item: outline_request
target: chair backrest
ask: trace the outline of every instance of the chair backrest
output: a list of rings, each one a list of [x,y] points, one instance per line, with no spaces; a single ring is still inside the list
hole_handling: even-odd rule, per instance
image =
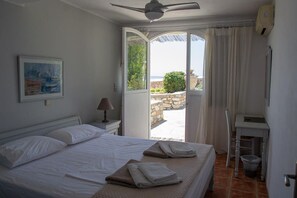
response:
[[[226,123],[227,129],[227,133],[228,137],[227,142],[228,140],[227,148],[228,146],[227,151],[227,156],[226,167],[228,167],[230,163],[230,158],[232,154],[230,153],[232,153],[231,149],[232,135],[231,122],[230,115],[228,109],[226,109],[225,112]]]

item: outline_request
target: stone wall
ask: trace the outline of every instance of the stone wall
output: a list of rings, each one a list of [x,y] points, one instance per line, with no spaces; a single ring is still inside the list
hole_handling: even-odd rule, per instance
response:
[[[163,105],[163,109],[166,110],[176,109],[180,109],[184,107],[185,107],[186,97],[186,93],[185,91],[181,91],[181,92],[170,93],[158,94],[151,94],[151,100],[162,101]]]
[[[163,102],[160,100],[151,100],[151,126],[152,126],[162,121],[163,121]]]

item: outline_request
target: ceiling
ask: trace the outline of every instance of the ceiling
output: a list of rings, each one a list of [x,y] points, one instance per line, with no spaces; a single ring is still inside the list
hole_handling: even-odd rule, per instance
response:
[[[263,4],[271,2],[271,0],[195,0],[198,2],[201,8],[200,10],[196,10],[178,11],[165,13],[165,14],[160,21],[196,20],[201,19],[217,17],[215,18],[246,17],[256,18],[258,8]],[[144,14],[116,7],[111,6],[110,3],[118,4],[127,6],[143,8],[150,0],[60,0],[71,5],[82,9],[104,18],[115,23],[121,24],[140,23],[149,23]],[[194,0],[159,0],[163,5],[168,4],[189,2],[196,1]],[[7,1],[14,2],[20,4],[24,4],[30,2],[39,1],[37,0],[5,0]]]

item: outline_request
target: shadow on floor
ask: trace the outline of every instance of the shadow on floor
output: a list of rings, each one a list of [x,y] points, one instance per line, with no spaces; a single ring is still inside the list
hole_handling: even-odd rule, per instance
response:
[[[161,121],[151,126],[151,130],[154,129],[154,128],[159,126],[167,121],[168,120],[164,120],[162,121]]]

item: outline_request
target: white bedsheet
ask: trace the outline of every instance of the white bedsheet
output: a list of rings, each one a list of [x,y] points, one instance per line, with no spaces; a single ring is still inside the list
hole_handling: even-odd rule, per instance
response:
[[[140,160],[143,157],[142,152],[151,146],[156,141],[139,139],[133,138],[116,136],[105,134],[100,137],[92,140],[68,147],[64,150],[58,153],[52,155],[15,168],[11,170],[0,166],[0,197],[28,197],[32,198],[47,197],[65,197],[86,198],[90,197],[100,190],[105,182],[104,178],[109,175],[122,166],[130,159]],[[213,167],[205,163],[204,167],[209,167],[207,172]],[[213,153],[210,161],[213,165]]]

